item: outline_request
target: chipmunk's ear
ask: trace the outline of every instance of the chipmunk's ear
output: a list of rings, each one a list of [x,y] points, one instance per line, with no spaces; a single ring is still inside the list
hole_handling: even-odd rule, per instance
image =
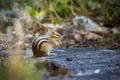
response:
[[[49,28],[48,31],[49,33],[54,34],[55,34],[55,30],[54,30],[51,28]]]

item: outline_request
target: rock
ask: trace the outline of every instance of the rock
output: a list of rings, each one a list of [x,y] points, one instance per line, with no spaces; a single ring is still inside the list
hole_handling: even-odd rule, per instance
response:
[[[84,16],[78,16],[74,18],[73,21],[74,26],[78,27],[82,26],[85,31],[87,32],[91,32],[104,33],[108,33],[108,29],[105,27],[103,27],[98,24],[92,20]]]
[[[75,41],[80,42],[85,39],[90,40],[95,40],[103,38],[103,37],[95,33],[82,31],[83,30],[75,30],[74,29],[73,34]]]

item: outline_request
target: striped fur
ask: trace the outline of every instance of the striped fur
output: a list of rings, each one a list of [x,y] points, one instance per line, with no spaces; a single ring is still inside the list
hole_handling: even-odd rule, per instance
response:
[[[36,57],[46,56],[49,55],[50,50],[55,47],[60,45],[61,43],[62,36],[58,33],[56,32],[51,32],[53,33],[49,34],[49,36],[45,37],[39,37],[34,39],[32,43],[32,46],[33,56]]]
[[[38,56],[39,53],[42,56],[42,54],[45,54],[40,52],[41,52],[44,52],[41,50],[41,46],[43,43],[46,43],[49,44],[49,40],[47,38],[44,38],[44,37],[38,37],[38,38],[36,38],[33,40],[33,42],[32,42],[32,50],[34,54],[34,56]],[[41,51],[41,52],[40,51]]]

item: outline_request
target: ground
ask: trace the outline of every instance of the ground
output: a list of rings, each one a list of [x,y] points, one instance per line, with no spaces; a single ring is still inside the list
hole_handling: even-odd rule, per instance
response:
[[[52,70],[58,70],[56,69],[60,68],[64,69],[60,71],[53,74],[53,75],[58,73],[58,75],[53,77],[52,75],[52,77],[49,75],[45,75],[45,76],[44,80],[52,80],[50,79],[59,80],[91,80],[119,80],[120,78],[120,50],[116,50],[99,48],[67,48],[69,49],[64,48],[62,49],[56,49],[51,52],[53,52],[57,54],[57,56],[51,56],[40,58],[35,58],[35,60],[40,61],[38,60],[44,59],[49,60],[47,61],[52,62],[52,66]],[[59,76],[61,74],[65,76],[67,74],[69,73],[66,78]],[[65,72],[67,70],[69,71],[64,74],[63,72]],[[28,50],[30,54],[31,51]],[[59,73],[60,72],[62,73]]]

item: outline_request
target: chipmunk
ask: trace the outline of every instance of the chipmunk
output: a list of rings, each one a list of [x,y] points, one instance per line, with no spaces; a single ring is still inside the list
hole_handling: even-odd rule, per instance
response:
[[[39,57],[51,55],[55,55],[50,53],[52,49],[61,45],[63,43],[61,41],[62,37],[59,33],[53,30],[50,30],[43,36],[38,37],[33,40],[32,45],[33,57]]]

